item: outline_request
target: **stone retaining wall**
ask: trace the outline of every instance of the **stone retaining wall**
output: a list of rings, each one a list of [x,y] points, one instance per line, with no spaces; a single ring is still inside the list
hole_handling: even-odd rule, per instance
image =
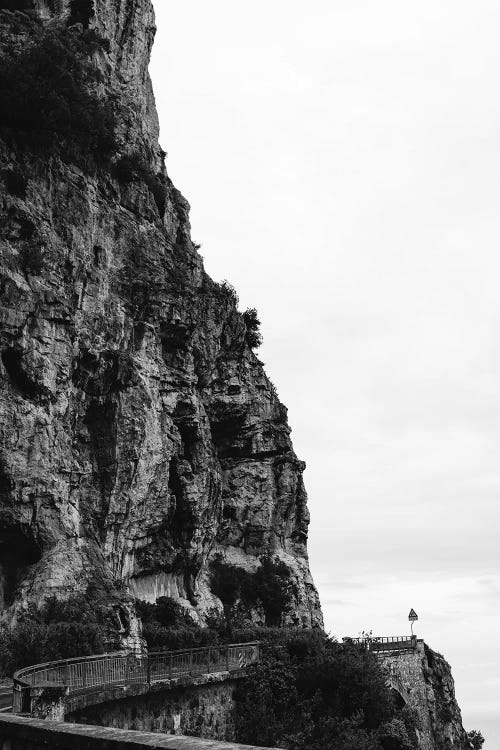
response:
[[[88,706],[67,714],[66,720],[87,724],[126,729],[169,733],[181,735],[187,734],[210,739],[227,740],[234,740],[234,705],[233,698],[236,687],[236,679],[226,679],[204,684],[181,686],[161,691],[126,697]]]
[[[419,750],[437,750],[434,741],[429,710],[429,697],[426,683],[424,677],[424,665],[425,659],[424,644],[422,640],[418,640],[416,649],[401,651],[395,651],[391,653],[378,652],[376,656],[380,659],[388,678],[388,683],[398,691],[410,709],[413,709],[418,725],[418,732]]]

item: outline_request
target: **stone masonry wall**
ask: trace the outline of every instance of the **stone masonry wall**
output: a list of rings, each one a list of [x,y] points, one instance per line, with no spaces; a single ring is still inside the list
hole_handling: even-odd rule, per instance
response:
[[[227,740],[234,739],[233,697],[236,686],[236,680],[227,680],[206,685],[181,687],[156,693],[150,693],[88,707],[67,715],[66,720],[85,724],[181,735],[194,735],[208,739]]]
[[[417,643],[417,649],[397,652],[379,653],[378,655],[384,666],[390,685],[401,694],[407,705],[414,710],[418,718],[419,750],[435,750],[428,703],[426,686],[423,675],[422,660],[425,655],[422,641]]]
[[[422,640],[418,640],[416,650],[379,652],[378,655],[385,668],[389,685],[398,691],[409,708],[413,710],[417,718],[419,741],[419,750],[468,750],[469,746],[466,733],[463,727],[460,709],[455,699],[454,684],[450,666],[441,655],[431,650]]]

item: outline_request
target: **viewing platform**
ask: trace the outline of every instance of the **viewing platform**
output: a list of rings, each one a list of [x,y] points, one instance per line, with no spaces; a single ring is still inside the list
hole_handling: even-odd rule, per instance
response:
[[[416,650],[419,640],[414,634],[413,636],[393,636],[383,637],[367,636],[355,638],[345,637],[342,639],[344,643],[351,643],[363,645],[370,651],[379,652],[392,652]]]

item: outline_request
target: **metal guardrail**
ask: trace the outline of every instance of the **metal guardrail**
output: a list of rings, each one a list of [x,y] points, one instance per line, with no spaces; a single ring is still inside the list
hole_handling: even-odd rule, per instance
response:
[[[34,687],[46,688],[53,687],[67,688],[68,693],[88,692],[107,686],[127,686],[135,683],[152,684],[178,678],[214,673],[231,672],[239,671],[260,660],[260,642],[252,642],[240,644],[216,645],[202,648],[136,654],[131,652],[117,652],[58,661],[27,667],[14,673],[14,711],[23,704],[22,694]]]
[[[408,650],[416,649],[417,645],[417,636],[396,636],[380,637],[368,636],[357,638],[343,638],[343,642],[349,642],[364,645],[371,651],[385,651]]]

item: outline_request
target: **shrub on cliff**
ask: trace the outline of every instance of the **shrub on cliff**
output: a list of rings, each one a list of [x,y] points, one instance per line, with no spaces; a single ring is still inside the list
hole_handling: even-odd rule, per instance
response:
[[[4,139],[34,148],[57,153],[66,159],[87,167],[97,160],[109,157],[116,148],[115,130],[116,124],[114,103],[98,94],[100,75],[91,58],[95,52],[106,49],[106,42],[94,31],[81,32],[60,27],[45,28],[33,22],[31,29],[31,44],[21,49],[15,47],[5,52],[0,70],[0,133]]]
[[[250,348],[254,349],[260,347],[263,341],[262,335],[260,332],[260,322],[256,308],[249,308],[243,313],[243,317],[246,328],[245,338]]]
[[[14,671],[22,667],[49,661],[105,652],[107,630],[105,610],[101,607],[91,602],[84,596],[79,595],[62,602],[53,597],[40,608],[32,607],[22,615],[13,627],[3,625],[0,630],[0,673],[5,676],[11,676]]]
[[[467,737],[471,750],[481,750],[482,747],[485,741],[485,739],[480,732],[476,730],[471,730],[473,731],[468,732]]]
[[[216,557],[211,564],[211,587],[214,594],[222,601],[226,618],[230,625],[235,625],[237,621],[244,620],[248,610],[254,608],[260,604],[263,608],[265,613],[266,625],[271,627],[280,625],[284,614],[291,606],[293,599],[294,589],[289,570],[287,566],[277,558],[273,560],[269,557],[262,557],[260,566],[254,573],[223,562],[222,558]]]
[[[340,645],[328,639],[306,640],[308,648],[298,651],[285,640],[282,644],[264,648],[262,662],[251,669],[247,680],[237,687],[235,716],[237,741],[262,746],[278,746],[296,750],[409,750],[413,745],[403,717],[392,703],[379,662],[373,654],[361,647],[345,644]]]
[[[189,628],[194,626],[193,620],[179,602],[171,597],[162,596],[158,598],[155,604],[153,604],[139,600],[136,601],[136,607],[137,613],[142,620],[143,624],[155,622],[166,628]]]
[[[159,597],[154,605],[136,599],[136,611],[143,624],[143,635],[150,650],[174,650],[206,646],[219,641],[219,635],[217,629],[205,628],[200,628],[176,599],[169,597]]]
[[[383,749],[384,750],[412,750],[413,744],[410,738],[405,722],[400,718],[394,718],[389,721],[382,724],[377,730],[377,737]]]
[[[143,635],[150,651],[179,650],[193,648],[198,648],[219,643],[218,632],[205,628],[192,627],[190,628],[167,628],[155,621],[145,623],[143,629]]]
[[[234,287],[228,280],[224,279],[221,283],[216,283],[216,287],[219,291],[221,296],[237,307],[239,303],[239,298],[237,293]]]

